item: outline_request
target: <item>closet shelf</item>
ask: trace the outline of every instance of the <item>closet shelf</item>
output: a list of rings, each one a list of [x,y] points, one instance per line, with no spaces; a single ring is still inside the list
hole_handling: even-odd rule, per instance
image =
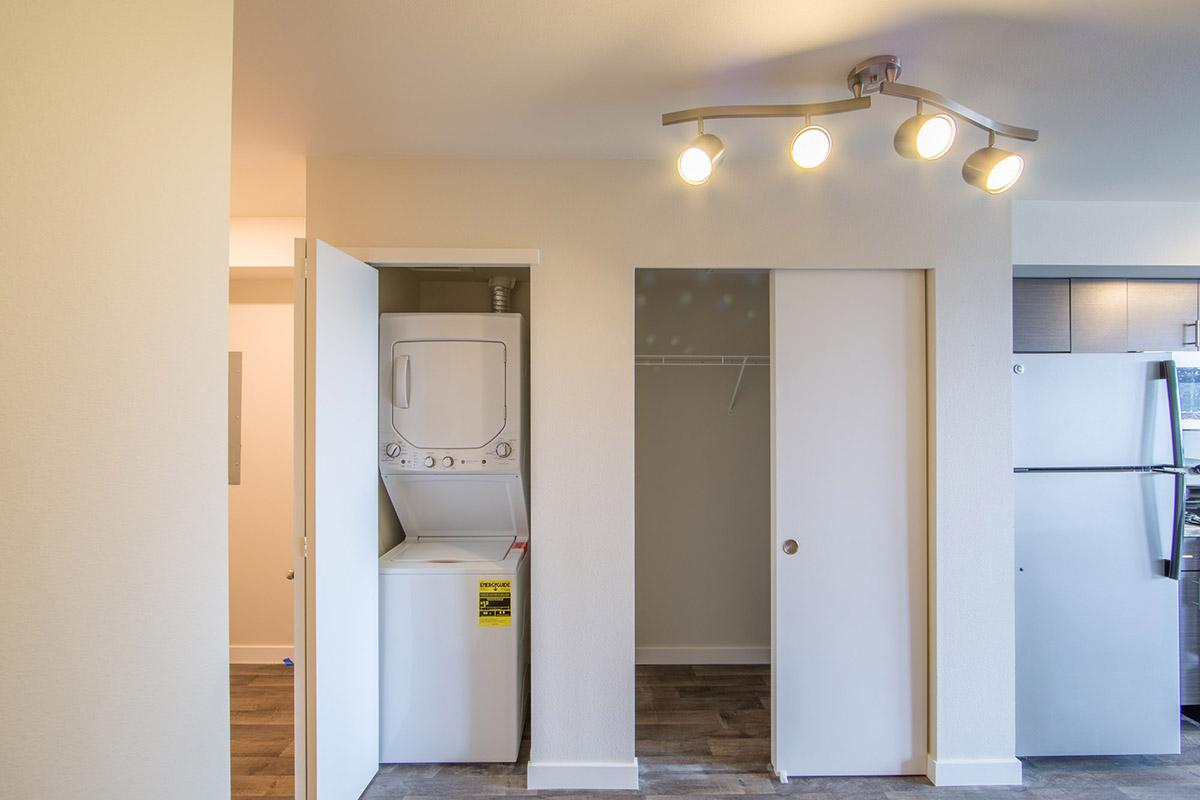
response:
[[[732,416],[746,367],[759,367],[770,366],[770,355],[735,354],[717,355],[665,355],[635,354],[635,365],[640,366],[735,366],[739,368],[728,407],[727,413]]]
[[[635,365],[642,366],[770,366],[770,355],[737,354],[715,355],[685,355],[635,354]]]

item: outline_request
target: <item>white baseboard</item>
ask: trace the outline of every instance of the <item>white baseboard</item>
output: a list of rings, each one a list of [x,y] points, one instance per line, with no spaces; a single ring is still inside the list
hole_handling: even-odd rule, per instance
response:
[[[294,648],[289,645],[231,645],[229,649],[229,664],[274,664],[281,663],[284,658],[293,658]]]
[[[973,786],[1022,785],[1022,763],[1016,758],[986,759],[936,759],[929,755],[927,762],[927,777],[936,786]]]
[[[752,646],[730,647],[725,646],[705,647],[679,647],[675,646],[657,647],[637,647],[635,656],[637,664],[770,664],[770,645],[765,646]]]
[[[639,785],[637,758],[629,762],[528,762],[527,788],[531,790],[637,790]]]

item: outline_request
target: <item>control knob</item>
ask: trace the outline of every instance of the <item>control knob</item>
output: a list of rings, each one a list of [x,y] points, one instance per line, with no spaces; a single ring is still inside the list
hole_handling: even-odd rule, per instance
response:
[[[426,456],[423,460],[424,466],[428,468],[432,468],[435,464],[435,460],[433,456]]]
[[[453,466],[454,462],[454,457],[446,456],[442,458],[442,465],[445,467],[449,467]]]
[[[394,458],[400,455],[401,449],[400,444],[392,442],[385,445],[385,454],[390,458]]]
[[[495,449],[496,455],[502,458],[506,458],[510,456],[512,452],[512,448],[510,444],[506,442],[499,442]]]

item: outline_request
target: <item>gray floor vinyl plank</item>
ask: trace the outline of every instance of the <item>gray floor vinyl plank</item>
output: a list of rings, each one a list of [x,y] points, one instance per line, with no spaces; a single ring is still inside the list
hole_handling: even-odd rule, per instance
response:
[[[562,800],[645,798],[652,800],[727,800],[770,797],[812,800],[1018,800],[1200,800],[1200,725],[1183,720],[1181,755],[1024,759],[1023,787],[934,787],[922,776],[795,778],[781,785],[770,772],[769,668],[759,665],[641,666],[636,667],[636,752],[639,759],[641,789],[635,792],[531,791],[526,788],[530,744],[527,732],[516,764],[384,764],[362,797],[366,800],[427,800],[532,797]],[[275,665],[235,665],[230,672],[233,798],[291,797],[294,747],[291,724],[292,668]]]

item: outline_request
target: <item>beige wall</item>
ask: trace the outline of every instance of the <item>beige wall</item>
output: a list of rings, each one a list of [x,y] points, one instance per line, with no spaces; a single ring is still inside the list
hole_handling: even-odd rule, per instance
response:
[[[0,795],[17,798],[219,798],[229,793],[226,505],[226,309],[232,37],[232,2],[225,0],[6,3],[0,30],[0,273],[0,371],[4,376],[1,397],[0,638],[4,666],[0,689]]]
[[[232,268],[257,268],[292,267],[294,263],[294,239],[305,237],[305,221],[303,217],[232,217],[230,223],[229,264]]]
[[[732,415],[728,409],[739,367],[686,367],[640,366],[635,370],[636,426],[635,498],[636,638],[638,662],[702,663],[715,660],[739,663],[770,661],[770,427],[769,368],[746,368]],[[639,270],[635,290],[635,346],[638,354],[770,354],[769,274],[760,272],[716,272],[696,270]]]
[[[232,302],[229,308],[229,350],[242,352],[242,414],[241,483],[229,487],[229,547],[230,661],[236,663],[271,663],[292,656],[293,620],[292,584],[285,575],[293,566],[292,542],[293,466],[293,303]],[[231,298],[237,294],[238,284],[275,283],[271,281],[234,281],[231,285]],[[285,297],[292,299],[289,284]]]
[[[1011,219],[1009,201],[965,187],[952,164],[918,164],[894,158],[874,162],[832,161],[815,174],[799,175],[783,161],[727,160],[709,186],[697,189],[681,185],[668,158],[658,161],[315,159],[308,162],[307,234],[342,246],[539,247],[543,260],[532,273],[532,580],[532,770],[583,763],[628,776],[634,755],[634,270],[635,266],[887,268],[929,268],[931,492],[931,753],[938,759],[961,759],[960,767],[1014,765],[1014,690],[1011,455]]]

